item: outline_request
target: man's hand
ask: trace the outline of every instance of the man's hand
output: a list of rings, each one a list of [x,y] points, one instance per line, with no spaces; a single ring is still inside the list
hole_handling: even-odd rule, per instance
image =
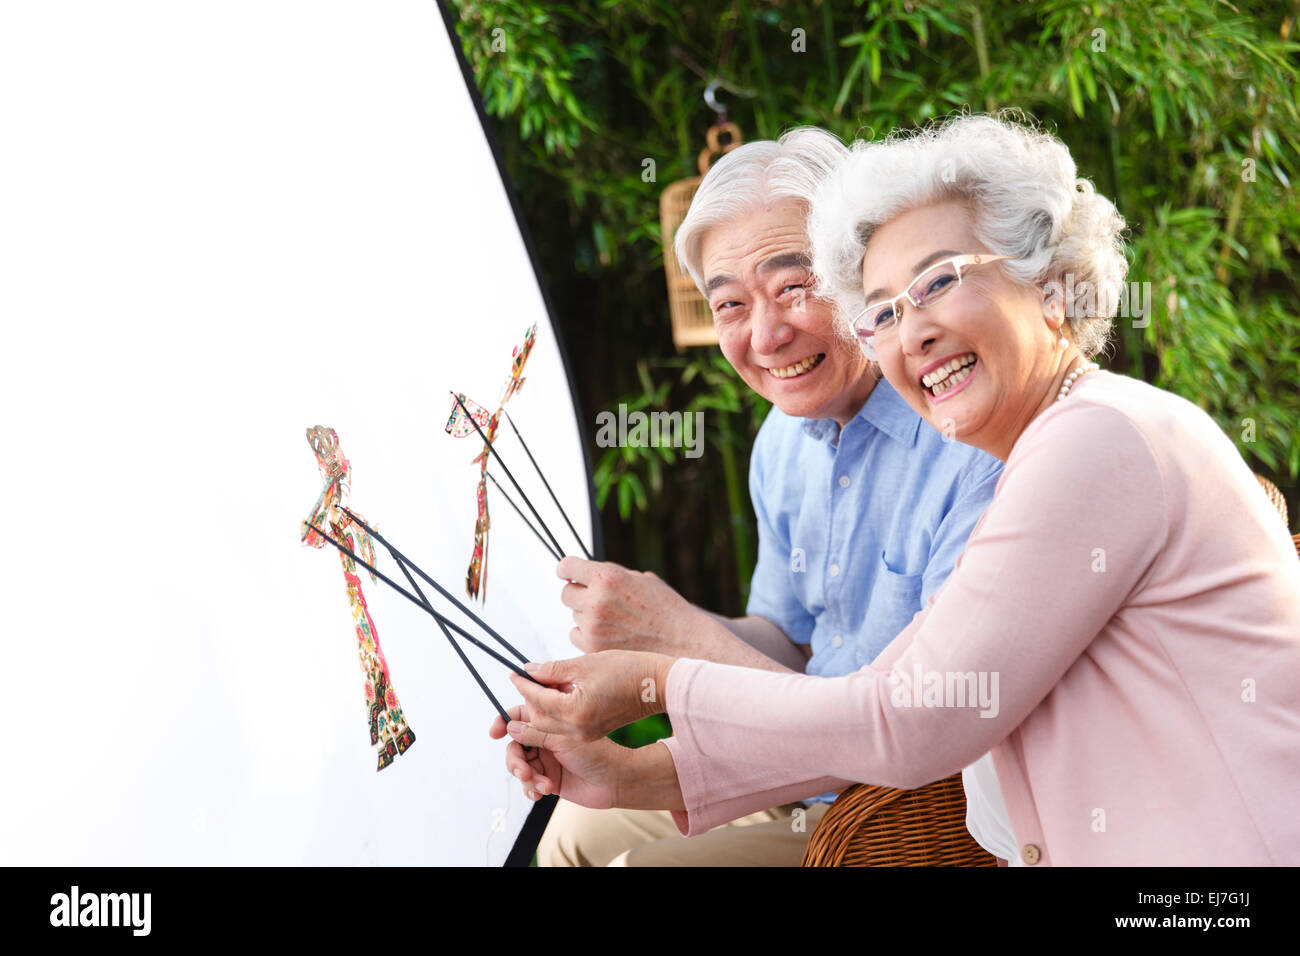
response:
[[[688,657],[686,641],[710,623],[711,617],[689,603],[653,573],[633,571],[614,563],[589,561],[567,556],[558,564],[557,575],[568,582],[561,592],[561,603],[573,610],[576,626],[570,634],[573,645],[586,652],[609,650],[647,651]]]
[[[578,743],[570,738],[555,736],[546,741],[549,747],[525,747],[516,740],[511,740],[506,753],[506,768],[519,780],[527,798],[536,801],[546,794],[555,793],[567,800],[592,809],[606,809],[617,806],[626,749],[604,738],[588,743]],[[496,740],[506,736],[507,726],[498,714],[489,729],[489,736]],[[518,705],[507,710],[513,721],[529,721],[529,711],[525,705]]]
[[[676,659],[664,655],[625,651],[603,651],[576,658],[539,664],[526,664],[524,669],[544,687],[511,673],[510,679],[527,703],[531,718],[525,722],[536,735],[523,740],[525,745],[548,747],[547,735],[559,735],[580,742],[594,741],[620,727],[665,710],[664,694],[668,672]]]
[[[576,625],[569,635],[573,644],[583,651],[638,651],[677,657],[688,657],[753,668],[803,673],[811,649],[793,643],[776,624],[755,615],[733,620],[712,614],[689,603],[653,573],[631,571],[616,564],[565,557],[557,567],[558,576],[570,582],[562,589],[561,602],[573,610]]]

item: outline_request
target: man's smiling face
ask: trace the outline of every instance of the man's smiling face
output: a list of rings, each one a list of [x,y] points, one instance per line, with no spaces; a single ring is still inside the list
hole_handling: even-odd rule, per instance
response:
[[[705,289],[724,355],[750,387],[791,417],[833,418],[842,425],[858,413],[875,383],[868,362],[854,343],[837,333],[832,306],[809,293],[812,284],[806,230],[806,206],[794,200],[784,200],[767,207],[759,206],[744,216],[707,230],[700,246]]]

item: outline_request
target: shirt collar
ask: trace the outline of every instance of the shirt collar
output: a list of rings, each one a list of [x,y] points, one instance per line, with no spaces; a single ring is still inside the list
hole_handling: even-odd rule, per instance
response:
[[[883,377],[876,384],[866,402],[849,424],[860,419],[906,447],[915,447],[921,421],[917,414]],[[801,426],[804,433],[817,440],[827,442],[833,447],[838,444],[841,430],[836,420],[828,419],[804,419]]]

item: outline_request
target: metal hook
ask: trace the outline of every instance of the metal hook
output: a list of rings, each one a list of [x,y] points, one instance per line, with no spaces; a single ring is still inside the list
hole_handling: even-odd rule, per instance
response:
[[[726,109],[725,105],[719,103],[716,98],[715,92],[721,84],[719,79],[713,79],[707,86],[704,93],[704,99],[707,105],[725,121]]]

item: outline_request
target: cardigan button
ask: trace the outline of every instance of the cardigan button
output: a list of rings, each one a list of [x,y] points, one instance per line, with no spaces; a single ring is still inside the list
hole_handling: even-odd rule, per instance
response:
[[[1026,844],[1022,849],[1021,853],[1023,861],[1028,865],[1033,865],[1040,861],[1041,856],[1041,852],[1037,846],[1032,844]]]

